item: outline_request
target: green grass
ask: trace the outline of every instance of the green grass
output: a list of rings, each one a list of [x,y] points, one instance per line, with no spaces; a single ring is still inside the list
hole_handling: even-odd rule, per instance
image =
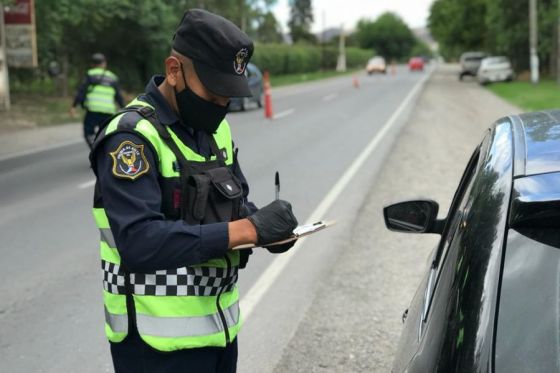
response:
[[[31,127],[55,125],[71,122],[81,121],[81,118],[72,119],[68,113],[73,98],[63,98],[52,95],[32,94],[25,94],[19,93],[11,95],[11,109],[7,112],[2,112],[0,119],[0,127]]]
[[[560,108],[560,86],[555,81],[549,80],[543,80],[536,84],[532,84],[531,82],[519,81],[507,83],[498,83],[487,86],[492,92],[527,111],[535,111],[556,108]]]
[[[271,85],[273,88],[276,87],[307,82],[317,80],[324,79],[337,76],[341,76],[350,74],[360,70],[361,68],[357,69],[350,69],[343,73],[334,71],[321,71],[308,73],[292,74],[273,76],[270,77],[271,81]]]

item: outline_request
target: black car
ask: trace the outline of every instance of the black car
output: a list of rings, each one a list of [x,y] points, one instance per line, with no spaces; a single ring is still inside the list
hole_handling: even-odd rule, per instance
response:
[[[239,110],[243,111],[247,108],[252,104],[256,105],[258,108],[262,108],[262,99],[264,90],[263,85],[263,76],[261,72],[257,66],[251,63],[250,62],[247,66],[245,73],[247,77],[250,90],[252,94],[252,97],[243,97],[231,98],[229,106],[229,110]]]
[[[438,204],[429,200],[407,201],[387,206],[384,211],[386,225],[392,231],[441,234],[442,239],[432,253],[429,267],[409,307],[402,316],[404,324],[392,372],[424,373],[429,372],[560,372],[560,110],[505,117],[492,125],[470,159],[445,219],[437,220]]]

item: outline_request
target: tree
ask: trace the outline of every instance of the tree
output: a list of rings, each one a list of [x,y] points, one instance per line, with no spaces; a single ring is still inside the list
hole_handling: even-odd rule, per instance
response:
[[[125,88],[139,90],[143,87],[147,79],[154,73],[161,72],[163,60],[169,54],[173,33],[184,11],[191,8],[203,8],[228,18],[245,30],[250,36],[254,36],[262,18],[278,0],[89,0],[41,0],[35,2],[39,61],[42,71],[46,71],[50,62],[57,61],[62,67],[64,77],[62,87],[66,89],[68,80],[78,81],[88,66],[90,55],[95,52],[102,52],[107,56],[110,68],[118,74]],[[266,20],[265,30],[270,27],[271,20],[269,16]]]
[[[163,59],[169,50],[173,28],[177,23],[173,10],[164,0],[123,0],[116,2],[109,0],[43,0],[37,2],[37,30],[39,61],[44,68],[52,61],[60,61],[65,76],[77,77],[84,73],[92,53],[101,52],[107,55],[111,68],[117,72],[126,85],[138,87],[155,71],[159,70]]]
[[[413,56],[425,56],[429,57],[433,55],[433,54],[429,46],[425,43],[420,40],[416,39],[416,41],[411,51],[410,55]]]
[[[290,18],[288,24],[293,42],[296,43],[300,41],[305,41],[315,43],[316,41],[315,37],[311,32],[311,25],[313,21],[313,17],[311,0],[290,0],[289,2],[291,7]]]
[[[373,22],[363,19],[358,22],[356,35],[359,45],[363,48],[373,49],[388,59],[402,59],[410,56],[411,50],[416,43],[415,38],[408,26],[399,16],[388,11],[380,16]]]
[[[283,39],[281,30],[279,24],[274,15],[271,11],[267,11],[259,20],[259,24],[256,33],[258,41],[265,43],[281,43]]]
[[[525,70],[529,68],[529,49],[528,0],[436,0],[431,6],[428,24],[433,37],[439,42],[441,54],[447,58],[457,58],[463,52],[470,50],[482,50],[492,54],[504,55],[510,58],[516,70]],[[541,69],[546,71],[549,66],[552,73],[555,69],[556,46],[556,26],[558,10],[558,0],[538,0],[538,34],[539,44],[538,51]]]
[[[483,50],[486,44],[487,26],[486,20],[488,0],[437,0],[431,5],[428,25],[433,36],[439,43],[440,47],[440,51],[443,56],[449,58],[457,58],[462,52],[470,50]]]

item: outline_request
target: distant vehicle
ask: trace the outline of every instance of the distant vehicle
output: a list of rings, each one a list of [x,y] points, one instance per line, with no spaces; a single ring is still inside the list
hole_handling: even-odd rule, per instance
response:
[[[460,60],[461,69],[459,77],[462,81],[465,76],[469,76],[476,77],[481,62],[487,55],[486,53],[477,51],[475,52],[466,52],[461,55]]]
[[[262,74],[260,70],[257,66],[252,63],[248,63],[245,73],[247,77],[249,86],[252,93],[252,97],[241,97],[231,98],[230,101],[228,110],[232,111],[239,110],[243,111],[247,108],[250,103],[255,103],[258,108],[262,108],[262,98],[264,90],[263,85],[263,78]]]
[[[412,71],[423,71],[424,67],[424,59],[421,57],[411,57],[408,63],[409,70]]]
[[[386,74],[387,71],[386,62],[384,58],[380,56],[375,56],[368,61],[366,68],[368,75],[370,75],[374,73],[381,73]]]
[[[480,84],[485,84],[493,82],[510,81],[514,79],[514,73],[510,61],[507,57],[501,56],[490,56],[492,57],[487,57],[482,60],[479,68],[477,74],[477,79]]]
[[[404,325],[392,369],[393,373],[413,373],[482,372],[487,373],[558,372],[560,364],[560,192],[560,110],[508,116],[499,120],[488,130],[468,163],[445,218],[438,219],[438,204],[431,200],[406,201],[384,207],[385,225],[392,231],[415,233],[434,233],[442,236],[429,258],[423,278],[408,308],[402,315]]]

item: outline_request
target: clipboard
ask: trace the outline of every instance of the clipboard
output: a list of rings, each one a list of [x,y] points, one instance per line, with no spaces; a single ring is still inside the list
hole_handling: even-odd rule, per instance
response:
[[[302,225],[297,227],[293,230],[293,235],[286,239],[268,244],[265,246],[273,246],[282,244],[290,242],[309,235],[313,234],[322,230],[335,224],[335,221],[319,221],[314,223]],[[232,250],[248,249],[256,247],[260,247],[260,245],[252,244],[246,244],[233,247]]]

